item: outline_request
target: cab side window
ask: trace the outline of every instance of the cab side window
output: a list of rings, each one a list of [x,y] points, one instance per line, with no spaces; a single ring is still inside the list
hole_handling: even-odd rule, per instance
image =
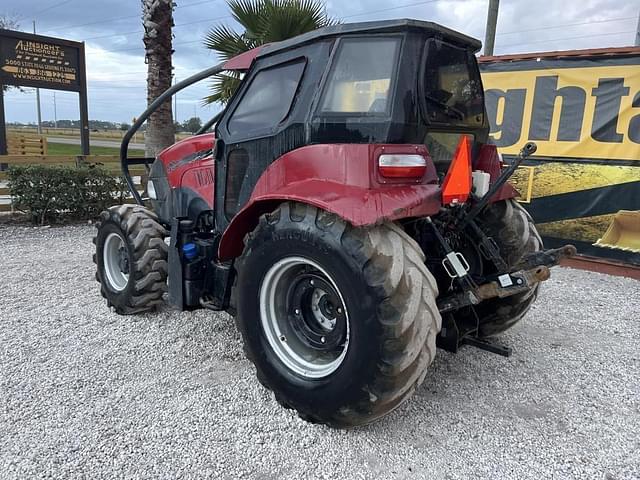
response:
[[[292,63],[288,63],[263,70],[256,74],[229,120],[227,126],[229,133],[233,134],[258,130],[271,129],[283,121],[287,116],[290,110],[305,67],[305,62],[301,60]]]

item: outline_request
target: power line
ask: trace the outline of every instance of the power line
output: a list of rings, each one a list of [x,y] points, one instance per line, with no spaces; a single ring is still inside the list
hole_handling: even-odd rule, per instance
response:
[[[64,0],[62,1],[57,3],[43,9],[34,14],[30,15],[23,15],[19,18],[22,19],[29,17],[36,18],[42,14],[43,13],[53,9],[59,7],[72,1],[73,0]]]
[[[122,33],[112,33],[107,35],[103,35],[91,37],[88,37],[84,39],[86,41],[117,36],[125,36],[134,34],[138,34],[142,35],[144,32],[140,30],[131,31]],[[173,28],[181,27],[205,22],[221,20],[234,17],[227,15],[226,16],[200,20],[183,23],[174,25]]]
[[[600,23],[607,23],[632,19],[635,20],[635,17],[625,17],[621,18],[612,19],[604,20],[599,20],[584,22],[565,24],[543,27],[507,32],[497,33],[497,36],[514,34],[545,30],[551,29],[562,28],[572,26],[579,26],[595,24]]]
[[[139,46],[122,49],[118,49],[108,50],[110,52],[128,51],[144,49],[143,45]],[[197,40],[185,42],[181,42],[172,44],[172,47],[190,44],[197,43],[199,43],[203,40]]]
[[[432,3],[435,3],[439,1],[446,1],[444,0],[430,0],[416,3],[401,5],[402,6],[393,7],[372,11],[363,12],[363,13],[348,15],[340,18],[350,18],[372,14],[379,13],[411,7],[415,6],[419,6]]]
[[[604,36],[619,35],[633,33],[636,31],[625,31],[623,32],[614,32],[599,34],[595,34],[579,36],[553,39],[549,39],[538,41],[530,41],[523,43],[504,45],[501,46],[501,48],[511,47],[516,46],[520,46],[533,44],[544,43],[559,41],[571,40]]]
[[[340,17],[343,18],[351,18],[353,17],[383,12],[428,4],[447,0],[429,0],[420,2],[383,9]],[[206,20],[202,20],[180,24],[175,26],[182,26],[207,21],[221,20],[227,18],[234,18],[231,16],[222,17]],[[143,45],[138,47],[133,47],[121,49],[108,50],[113,52],[118,51],[129,51],[143,49]],[[172,46],[177,46],[196,43],[198,43],[202,40],[196,40],[194,41],[174,43]],[[100,37],[94,37],[86,39],[87,40],[99,38],[103,38],[102,36]],[[126,34],[137,33],[141,33],[139,32],[129,32]],[[113,35],[104,36],[104,37],[113,36]]]
[[[583,36],[571,37],[552,39],[548,39],[540,41],[530,41],[523,43],[515,44],[501,45],[501,48],[539,43],[568,40],[596,37],[599,36],[606,36],[624,34],[631,33],[635,33],[635,31],[626,31],[624,32],[612,32],[608,33],[587,35]],[[119,49],[107,50],[111,52],[124,51],[129,51],[143,49],[145,46],[139,46],[137,47],[132,47],[123,49]],[[178,46],[190,44],[197,43],[201,42],[201,40],[196,40],[192,41],[174,43],[173,46]]]
[[[141,18],[141,14],[137,14],[133,15],[130,15],[118,17],[114,17],[107,19],[101,20],[80,24],[75,24],[56,27],[48,28],[40,31],[43,32],[48,32],[56,30],[66,30],[71,28],[75,28],[84,26],[100,24],[109,23],[115,21],[132,18]],[[182,5],[177,5],[174,10],[185,8],[202,4],[207,3],[213,3],[218,0],[204,0]],[[66,3],[72,0],[66,0],[62,3]]]
[[[501,32],[496,35],[506,35],[536,31],[540,31],[565,27],[624,21],[636,18],[634,17],[624,17],[620,18],[565,24],[508,32]],[[349,18],[401,9],[433,3],[444,0],[427,0],[429,1],[418,2],[404,5],[344,16],[343,18]],[[220,17],[216,17],[178,24],[174,26],[174,28],[192,25],[199,23],[222,20],[234,17],[228,15]],[[90,37],[86,38],[85,41],[116,36],[125,36],[133,34],[142,34],[142,31],[137,30],[135,31]],[[142,46],[108,50],[114,52],[123,51],[130,51],[144,49]],[[210,2],[208,1],[200,1],[180,6],[187,7]],[[201,40],[194,41],[174,43],[175,46],[197,43]],[[99,23],[103,23],[103,21],[91,22],[91,24]],[[131,18],[129,17],[117,17],[120,18]],[[535,42],[526,42],[529,43],[537,43]],[[523,45],[525,43],[516,45]]]
[[[140,18],[140,15],[130,15],[128,16],[116,17],[109,19],[105,20],[101,20],[80,24],[70,25],[59,27],[50,28],[42,30],[41,32],[48,32],[58,30],[65,30],[71,28],[75,28],[92,25],[98,24],[107,23],[124,19],[135,18]]]

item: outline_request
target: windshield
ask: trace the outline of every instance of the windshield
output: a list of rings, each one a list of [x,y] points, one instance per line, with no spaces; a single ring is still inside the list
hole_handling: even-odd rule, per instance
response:
[[[424,79],[424,97],[427,116],[430,122],[471,126],[481,126],[484,121],[484,101],[482,87],[474,56],[465,49],[459,48],[436,39],[430,39],[427,43],[427,52]]]

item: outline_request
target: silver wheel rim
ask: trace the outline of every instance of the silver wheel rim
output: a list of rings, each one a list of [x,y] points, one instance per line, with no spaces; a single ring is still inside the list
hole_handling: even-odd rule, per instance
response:
[[[350,336],[349,316],[342,294],[331,276],[317,262],[301,257],[287,257],[277,262],[268,270],[261,283],[259,296],[261,325],[266,338],[271,348],[279,360],[290,370],[303,377],[314,379],[323,378],[335,372],[344,361],[348,348]],[[339,325],[342,333],[336,341],[335,350],[322,352],[307,345],[299,336],[292,321],[292,315],[298,317],[301,312],[297,308],[289,314],[290,304],[291,281],[302,272],[309,272],[333,288],[332,298],[338,297],[340,303],[335,309],[339,316],[332,319],[317,310],[322,297],[328,297],[327,289],[316,288],[311,290],[309,305],[309,316],[304,321],[317,321],[318,331],[326,330],[328,338]]]
[[[121,291],[125,289],[129,280],[128,268],[123,265],[123,255],[126,255],[127,249],[124,241],[120,235],[116,233],[110,233],[105,240],[103,248],[103,264],[108,283],[113,290],[117,291]],[[122,270],[127,270],[126,272]]]

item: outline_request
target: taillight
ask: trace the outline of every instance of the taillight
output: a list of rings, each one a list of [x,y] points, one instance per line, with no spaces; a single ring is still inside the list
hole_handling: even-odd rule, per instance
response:
[[[401,154],[381,154],[378,159],[378,166],[380,174],[384,177],[389,178],[419,178],[423,177],[426,171],[427,161],[424,156],[417,154]]]
[[[471,192],[472,184],[471,145],[468,137],[463,134],[457,147],[451,164],[443,181],[442,188],[442,196],[444,205],[455,203],[464,203],[468,198]]]

